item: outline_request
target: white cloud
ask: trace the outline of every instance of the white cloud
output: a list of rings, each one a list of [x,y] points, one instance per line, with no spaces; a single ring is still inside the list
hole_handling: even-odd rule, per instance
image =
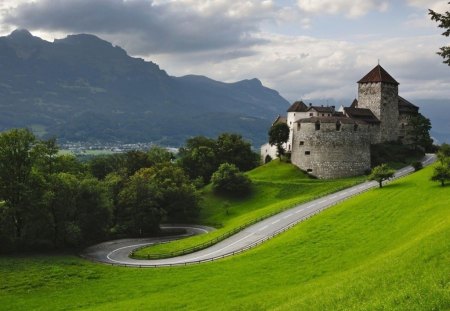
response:
[[[297,0],[298,7],[306,12],[311,13],[319,14],[323,13],[330,14],[344,14],[345,16],[353,18],[362,16],[373,10],[382,11],[387,10],[388,6],[388,2],[379,0]]]
[[[439,1],[433,0],[406,0],[408,4],[408,5],[419,8],[424,9],[431,9],[438,12],[444,12],[449,10],[450,9],[450,5],[448,4],[448,0],[443,0]]]

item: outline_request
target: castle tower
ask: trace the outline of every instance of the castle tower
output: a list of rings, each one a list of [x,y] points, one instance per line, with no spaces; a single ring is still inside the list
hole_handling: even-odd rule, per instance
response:
[[[399,134],[398,123],[399,114],[398,107],[398,87],[399,83],[383,68],[379,64],[366,75],[362,79],[358,81],[358,108],[369,108],[380,121],[380,133],[374,137],[376,137],[374,143],[390,141],[394,141],[398,139]]]

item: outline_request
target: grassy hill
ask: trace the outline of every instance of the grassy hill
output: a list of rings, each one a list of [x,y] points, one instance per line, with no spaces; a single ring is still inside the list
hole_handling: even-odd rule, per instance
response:
[[[362,310],[449,310],[450,303],[450,187],[443,187],[429,181],[433,169],[427,168],[419,172],[394,182],[385,188],[372,190],[325,211],[262,245],[241,255],[210,263],[184,267],[152,269],[123,268],[91,263],[70,255],[15,257],[0,257],[0,306],[8,310],[41,309],[76,309],[108,310],[139,309],[164,310],[186,309],[191,310]]]
[[[189,248],[210,241],[239,227],[248,223],[281,211],[285,209],[313,199],[351,186],[364,180],[364,176],[343,179],[323,180],[311,178],[294,165],[274,160],[247,173],[253,183],[253,192],[248,198],[232,199],[213,194],[210,185],[203,192],[199,223],[215,227],[219,229],[211,233],[190,238],[148,247],[135,252],[134,257],[139,258],[145,258],[149,255],[164,254]],[[225,205],[229,206],[227,214]]]

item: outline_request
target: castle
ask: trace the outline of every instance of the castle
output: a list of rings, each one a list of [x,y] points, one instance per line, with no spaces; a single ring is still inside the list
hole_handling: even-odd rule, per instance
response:
[[[398,95],[398,83],[382,66],[378,65],[358,81],[358,96],[349,107],[340,107],[337,111],[334,106],[330,107],[307,105],[301,101],[293,103],[287,111],[287,117],[278,117],[273,124],[281,122],[285,123],[289,126],[290,132],[289,139],[284,145],[285,150],[291,153],[291,162],[303,170],[319,178],[338,178],[361,175],[370,169],[370,145],[380,143],[392,141],[400,141],[406,144],[410,143],[411,139],[408,135],[409,123],[410,118],[418,114],[419,108]],[[276,147],[267,143],[261,147],[261,157],[264,162],[276,157]]]

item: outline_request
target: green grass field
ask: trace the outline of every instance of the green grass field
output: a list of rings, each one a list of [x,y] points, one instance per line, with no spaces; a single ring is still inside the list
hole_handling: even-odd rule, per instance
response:
[[[259,167],[247,173],[253,183],[253,193],[249,197],[242,199],[231,199],[218,196],[213,194],[209,185],[202,193],[203,200],[201,212],[198,223],[218,228],[219,229],[208,234],[143,248],[133,255],[137,258],[145,258],[149,255],[166,254],[198,245],[212,240],[245,224],[257,219],[313,199],[342,189],[363,181],[365,177],[329,180],[323,180],[311,178],[293,165],[275,160],[265,165]],[[229,207],[228,215],[224,207],[226,203]]]
[[[239,255],[215,262],[184,267],[146,269],[115,267],[91,263],[70,255],[15,257],[0,257],[0,310],[29,310],[34,309],[51,310],[74,309],[109,310],[340,310],[450,310],[450,186],[444,187],[429,181],[433,169],[427,168],[412,175],[396,181],[381,189],[374,189],[327,210],[254,249]]]

